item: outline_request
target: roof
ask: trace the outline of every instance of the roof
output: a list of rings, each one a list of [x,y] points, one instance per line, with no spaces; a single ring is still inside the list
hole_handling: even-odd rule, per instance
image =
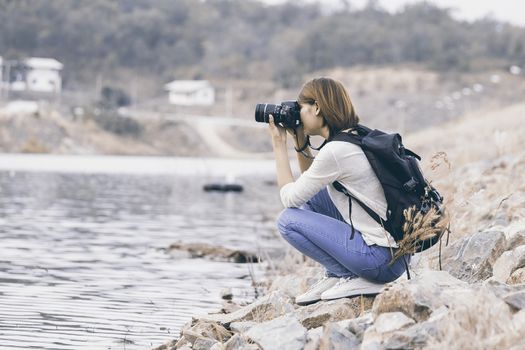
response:
[[[198,90],[205,88],[211,88],[212,86],[210,82],[206,80],[175,80],[165,85],[165,89],[174,92],[190,92]]]
[[[32,57],[34,58],[29,58],[24,60],[25,64],[32,68],[43,69],[61,70],[63,68],[63,64],[56,60],[57,59],[47,58],[42,58]]]

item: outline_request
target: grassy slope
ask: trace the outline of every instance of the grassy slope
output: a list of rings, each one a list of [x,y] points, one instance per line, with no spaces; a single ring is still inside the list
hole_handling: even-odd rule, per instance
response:
[[[423,158],[422,164],[426,174],[443,194],[449,206],[452,217],[452,230],[454,234],[452,239],[496,225],[505,226],[507,230],[518,229],[520,220],[525,219],[525,185],[522,180],[525,173],[525,151],[522,146],[525,135],[525,125],[522,118],[525,113],[525,102],[501,109],[475,113],[445,124],[420,131],[407,136],[404,141],[405,145],[420,154]]]

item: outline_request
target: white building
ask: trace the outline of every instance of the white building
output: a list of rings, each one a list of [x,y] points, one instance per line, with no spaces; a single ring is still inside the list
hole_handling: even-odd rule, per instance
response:
[[[205,106],[214,104],[215,100],[215,90],[209,81],[203,80],[175,80],[165,85],[165,89],[169,92],[169,102],[172,104],[186,106]]]
[[[26,75],[26,89],[30,91],[53,93],[60,93],[62,85],[61,78],[61,71],[63,68],[63,64],[54,59],[46,58],[29,58],[24,61],[28,69]]]

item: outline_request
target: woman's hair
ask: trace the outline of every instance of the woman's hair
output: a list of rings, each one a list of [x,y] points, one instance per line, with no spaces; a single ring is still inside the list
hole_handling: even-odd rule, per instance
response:
[[[320,114],[323,118],[324,124],[328,126],[329,130],[329,139],[333,138],[339,131],[355,127],[359,123],[359,118],[356,114],[348,93],[343,85],[338,81],[328,78],[322,77],[313,79],[304,84],[299,94],[298,99],[298,103],[314,105],[316,101],[320,110]]]

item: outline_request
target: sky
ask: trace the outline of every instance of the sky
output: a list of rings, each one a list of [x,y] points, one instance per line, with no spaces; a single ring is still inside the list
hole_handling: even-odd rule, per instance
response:
[[[440,7],[451,8],[453,16],[458,19],[471,21],[488,16],[497,20],[509,22],[515,25],[525,26],[525,1],[515,0],[428,0],[426,1]],[[379,0],[380,5],[389,11],[394,12],[399,10],[405,5],[424,1],[422,0]],[[341,0],[303,0],[301,1],[312,2],[318,1],[331,6],[336,6],[341,3]],[[369,0],[348,0],[352,5],[357,8],[363,7]],[[259,0],[271,4],[284,2],[287,0]]]

